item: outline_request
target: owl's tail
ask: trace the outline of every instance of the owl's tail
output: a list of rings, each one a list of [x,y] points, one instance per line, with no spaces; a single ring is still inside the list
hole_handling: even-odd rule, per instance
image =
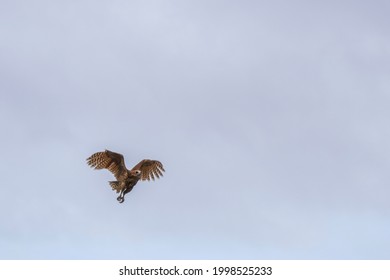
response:
[[[113,190],[115,190],[118,194],[121,190],[119,181],[109,181],[109,183]]]

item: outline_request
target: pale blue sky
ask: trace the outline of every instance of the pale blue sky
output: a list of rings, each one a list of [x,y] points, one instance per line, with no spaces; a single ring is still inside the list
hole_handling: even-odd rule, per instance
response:
[[[172,1],[0,1],[0,116],[2,159],[0,163],[0,259],[390,259],[390,125],[390,26],[388,1]],[[153,183],[140,182],[120,205],[107,182],[114,178],[108,171],[95,171],[86,166],[85,159],[93,153],[106,149],[123,153],[129,169],[145,157],[162,161],[167,172],[163,178]]]

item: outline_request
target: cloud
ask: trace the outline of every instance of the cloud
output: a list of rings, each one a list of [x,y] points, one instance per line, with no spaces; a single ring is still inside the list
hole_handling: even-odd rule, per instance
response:
[[[384,13],[386,3],[379,1],[368,6],[364,3],[330,2],[314,5],[306,1],[265,3],[252,1],[177,2],[173,1],[50,2],[39,1],[22,5],[9,2],[1,12],[0,74],[0,124],[4,134],[2,141],[2,186],[0,190],[1,248],[0,258],[7,259],[100,259],[239,258],[246,259],[387,258],[389,250],[385,222],[389,214],[388,202],[389,130],[387,125],[388,113],[388,18]],[[145,157],[161,160],[168,171],[163,178],[153,183],[140,182],[128,196],[124,205],[119,205],[107,183],[113,176],[107,171],[93,171],[84,162],[93,152],[110,149],[124,154],[127,166],[131,167]],[[344,244],[341,251],[334,249]]]

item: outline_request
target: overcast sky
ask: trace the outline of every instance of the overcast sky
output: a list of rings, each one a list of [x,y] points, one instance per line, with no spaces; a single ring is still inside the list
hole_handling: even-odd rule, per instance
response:
[[[14,1],[0,0],[0,125],[1,129],[0,198],[0,259],[390,259],[390,30],[389,1],[221,1],[217,0],[165,1]],[[95,171],[86,165],[85,158],[104,149],[122,153],[129,169],[145,158],[161,160],[166,170],[164,177],[154,182],[139,182],[120,205],[107,182],[115,178],[107,170]]]

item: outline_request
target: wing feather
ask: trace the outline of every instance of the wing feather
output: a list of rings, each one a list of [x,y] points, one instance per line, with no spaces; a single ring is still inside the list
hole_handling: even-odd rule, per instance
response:
[[[107,150],[103,151],[105,152],[98,152],[92,155],[88,158],[87,159],[87,164],[96,169],[107,169],[111,172],[112,172],[116,179],[119,180],[123,180],[127,175],[127,169],[125,165],[123,155]]]
[[[160,178],[160,176],[164,176],[162,172],[165,172],[164,168],[161,162],[160,162],[156,160],[144,159],[135,166],[134,166],[132,170],[140,170],[141,172],[141,180],[146,180],[150,181],[150,179],[155,180],[155,178]]]

